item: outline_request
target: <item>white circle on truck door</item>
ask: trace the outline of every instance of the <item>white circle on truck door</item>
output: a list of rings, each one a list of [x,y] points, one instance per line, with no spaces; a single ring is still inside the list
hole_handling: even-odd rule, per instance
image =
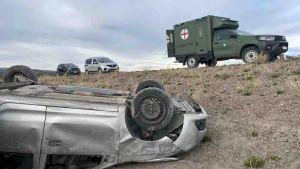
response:
[[[166,37],[167,43],[170,43],[170,38],[168,34]]]
[[[185,28],[181,30],[181,39],[186,40],[187,40],[189,36],[189,32],[188,29]]]

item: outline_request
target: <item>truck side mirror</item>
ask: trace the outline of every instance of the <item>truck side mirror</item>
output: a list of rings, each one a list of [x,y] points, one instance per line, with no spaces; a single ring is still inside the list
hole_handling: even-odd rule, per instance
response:
[[[231,37],[229,38],[233,39],[237,38],[237,35],[233,35],[235,34],[229,36]]]

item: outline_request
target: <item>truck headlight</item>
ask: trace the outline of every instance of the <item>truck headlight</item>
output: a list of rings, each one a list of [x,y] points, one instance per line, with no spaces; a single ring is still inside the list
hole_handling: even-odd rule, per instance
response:
[[[258,39],[261,41],[274,41],[275,39],[275,37],[273,36],[260,36]]]

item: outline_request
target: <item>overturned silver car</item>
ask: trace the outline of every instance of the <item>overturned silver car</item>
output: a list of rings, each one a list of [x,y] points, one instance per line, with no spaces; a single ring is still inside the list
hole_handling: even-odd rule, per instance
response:
[[[159,82],[152,80],[147,80],[139,84],[134,95],[128,92],[115,90],[74,86],[48,86],[39,84],[35,73],[29,68],[25,66],[13,66],[4,73],[4,82],[0,84],[0,168],[11,169],[94,169],[106,168],[118,164],[129,162],[151,162],[165,160],[176,160],[178,154],[188,151],[197,145],[203,137],[206,130],[206,122],[207,114],[203,108],[188,97],[184,98],[170,97]]]

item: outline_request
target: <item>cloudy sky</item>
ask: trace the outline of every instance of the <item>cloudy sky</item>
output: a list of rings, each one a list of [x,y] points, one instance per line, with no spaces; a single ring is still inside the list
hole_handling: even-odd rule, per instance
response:
[[[0,0],[0,67],[6,67],[17,64],[23,64],[40,69],[56,69],[57,63],[72,62],[82,67],[85,59],[94,56],[107,56],[118,62],[122,70],[135,70],[165,68],[177,66],[181,64],[174,64],[174,58],[167,58],[166,49],[165,30],[171,28],[174,24],[208,15],[216,15],[225,16],[240,21],[240,29],[257,34],[281,34],[286,36],[290,45],[289,54],[300,54],[300,0],[290,0],[286,1],[278,0],[175,0],[53,0],[46,1],[40,0]]]

